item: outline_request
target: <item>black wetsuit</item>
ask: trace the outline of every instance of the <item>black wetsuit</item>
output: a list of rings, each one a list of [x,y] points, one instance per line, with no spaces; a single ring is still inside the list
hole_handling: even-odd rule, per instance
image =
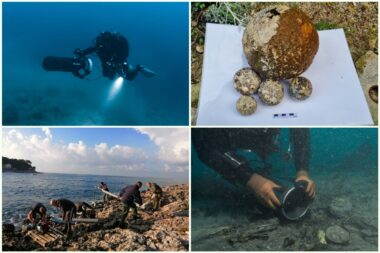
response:
[[[76,209],[76,211],[79,212],[85,212],[88,207],[88,209],[92,209],[94,208],[87,203],[85,202],[77,202],[75,203]]]
[[[66,231],[68,235],[69,234],[71,233],[71,222],[72,218],[76,216],[76,208],[75,204],[71,201],[63,198],[57,200],[58,207],[63,211],[63,219],[65,222],[65,226],[64,231]]]
[[[101,61],[103,73],[103,75],[111,79],[113,79],[118,71],[122,68],[125,69],[125,74],[123,77],[131,81],[135,79],[140,69],[138,68],[130,69],[128,64],[127,59],[129,55],[129,45],[128,41],[125,37],[118,33],[102,32],[96,39],[96,44],[84,50],[77,50],[76,53],[80,55],[87,55],[92,53],[96,53]],[[126,66],[123,65],[126,64]]]
[[[263,174],[258,168],[252,168],[248,165],[248,161],[243,157],[237,154],[238,149],[247,150],[254,152],[264,160],[270,154],[276,152],[278,148],[275,140],[278,136],[281,130],[272,128],[265,129],[261,128],[194,128],[192,131],[192,142],[196,150],[201,161],[220,174],[222,177],[231,182],[243,185],[247,183],[253,173]],[[310,133],[308,129],[290,129],[290,139],[293,146],[293,152],[295,163],[296,170],[308,170],[310,157]]]
[[[139,187],[136,185],[131,185],[122,189],[119,195],[121,197],[121,201],[125,204],[127,204],[130,206],[135,206],[134,202],[135,202],[141,205],[142,203],[142,199],[140,194]]]
[[[100,184],[99,188],[109,192],[109,190],[107,184]]]
[[[124,205],[123,207],[123,211],[121,217],[121,222],[124,223],[126,218],[127,218],[129,211],[129,209],[132,209],[132,213],[134,218],[138,217],[137,216],[137,208],[135,202],[139,204],[140,206],[142,203],[142,199],[140,194],[139,187],[138,185],[131,185],[122,189],[119,195]]]
[[[108,192],[109,192],[109,190],[107,184],[103,183],[101,183],[99,187],[99,188]],[[103,203],[105,204],[107,203],[109,199],[108,195],[104,193],[103,196]]]
[[[30,210],[32,214],[33,219],[35,219],[37,214],[41,215],[39,216],[41,217],[44,215],[40,212],[40,208],[44,208],[46,211],[46,207],[41,203],[35,203],[31,208],[31,210]]]

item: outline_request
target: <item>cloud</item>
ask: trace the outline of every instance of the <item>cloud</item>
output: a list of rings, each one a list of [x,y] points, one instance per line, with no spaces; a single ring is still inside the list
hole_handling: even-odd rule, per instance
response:
[[[157,155],[158,159],[168,164],[183,165],[188,164],[189,156],[189,142],[188,138],[189,130],[184,128],[138,128],[137,131],[148,136],[157,146],[159,150]]]
[[[41,128],[43,134],[33,134],[27,135],[20,129],[14,129],[7,131],[3,131],[3,155],[11,158],[26,159],[31,160],[38,171],[47,172],[83,173],[92,174],[123,175],[137,176],[142,174],[149,176],[162,176],[160,173],[164,172],[169,173],[186,173],[188,170],[188,129],[139,129],[139,133],[149,136],[150,140],[157,145],[158,149],[157,153],[153,153],[141,148],[122,144],[109,145],[107,142],[101,142],[91,145],[82,140],[73,141],[69,143],[59,140],[53,141],[54,137],[53,134],[49,128]]]
[[[47,138],[52,139],[52,135],[49,128],[45,127],[43,128],[42,129],[42,130],[45,134]]]
[[[77,142],[79,143],[69,143],[67,147],[68,151],[81,156],[86,156],[87,150],[87,148],[85,144],[81,140]]]

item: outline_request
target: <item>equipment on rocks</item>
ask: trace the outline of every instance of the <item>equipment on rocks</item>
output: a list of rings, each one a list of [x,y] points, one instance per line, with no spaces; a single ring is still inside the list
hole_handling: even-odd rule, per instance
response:
[[[120,200],[120,197],[112,193],[100,188],[101,187],[96,187],[103,192],[103,193],[108,195],[119,200]],[[135,203],[137,207],[141,208],[139,207],[141,207],[138,203]],[[144,210],[142,208],[140,209]]]
[[[110,192],[100,188],[101,187],[96,187],[103,192],[103,193],[108,195],[114,198],[119,199],[119,196],[116,195]]]

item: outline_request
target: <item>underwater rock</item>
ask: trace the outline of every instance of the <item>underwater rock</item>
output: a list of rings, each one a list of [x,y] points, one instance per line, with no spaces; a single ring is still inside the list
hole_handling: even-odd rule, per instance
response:
[[[271,105],[276,105],[280,103],[284,96],[284,91],[283,87],[280,82],[272,80],[267,80],[261,84],[259,90],[259,96],[262,101],[266,104]]]
[[[335,225],[328,227],[326,231],[326,239],[331,242],[333,243],[340,244],[344,244],[348,242],[350,238],[349,232],[339,226]]]
[[[352,205],[348,198],[337,197],[333,199],[330,204],[330,213],[336,217],[343,217],[351,213],[352,209]]]
[[[304,72],[311,64],[318,49],[319,45],[319,40],[317,32],[309,17],[299,9],[280,5],[266,8],[253,15],[245,30],[242,41],[243,43],[244,52],[251,67],[263,77],[276,80],[283,79],[289,79],[297,76]]]
[[[253,114],[256,110],[257,106],[256,100],[252,97],[243,95],[238,100],[236,104],[236,107],[240,114],[245,115],[249,115]]]
[[[289,87],[289,92],[290,96],[299,100],[304,100],[311,96],[312,90],[312,86],[311,82],[307,78],[299,76],[300,77],[298,77],[291,79],[291,80],[288,87]]]
[[[258,89],[262,80],[260,78],[257,73],[250,68],[244,68],[242,69],[241,69],[237,72],[236,73],[234,77],[234,85],[235,89],[243,95],[247,95],[248,96],[254,94]]]

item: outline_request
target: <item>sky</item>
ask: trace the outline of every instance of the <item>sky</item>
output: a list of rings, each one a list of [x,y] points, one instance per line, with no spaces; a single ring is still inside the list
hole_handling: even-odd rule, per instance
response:
[[[39,172],[85,174],[100,175],[153,177],[170,178],[188,178],[189,145],[188,140],[188,129],[184,128],[3,128],[2,144],[2,153],[5,157],[30,160]]]

